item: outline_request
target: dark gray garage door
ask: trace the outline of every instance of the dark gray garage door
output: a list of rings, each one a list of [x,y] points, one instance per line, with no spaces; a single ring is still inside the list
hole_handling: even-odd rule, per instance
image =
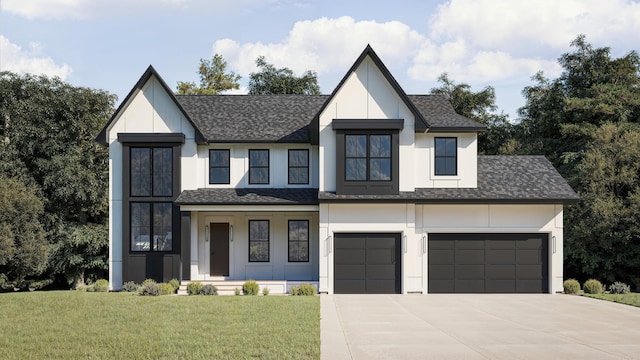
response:
[[[401,259],[400,248],[400,234],[334,234],[334,293],[400,293],[400,276],[401,270],[400,265]]]
[[[430,234],[428,242],[429,246],[428,257],[428,293],[548,293],[548,234]]]

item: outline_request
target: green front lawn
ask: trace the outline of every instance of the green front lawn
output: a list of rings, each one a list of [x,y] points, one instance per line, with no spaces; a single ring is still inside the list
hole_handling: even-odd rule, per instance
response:
[[[630,305],[640,307],[640,293],[629,293],[627,294],[584,294],[584,296],[599,299]]]
[[[92,293],[69,291],[51,291],[53,292],[13,293],[0,294],[0,357],[4,359],[60,358],[198,359],[202,358],[231,359],[251,358],[274,359],[318,359],[320,355],[320,334],[319,297],[263,296],[175,296],[143,297],[125,293]]]

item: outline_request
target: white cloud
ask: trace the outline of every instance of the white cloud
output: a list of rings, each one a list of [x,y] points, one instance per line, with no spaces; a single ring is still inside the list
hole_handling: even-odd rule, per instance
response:
[[[380,23],[373,21],[355,21],[352,17],[345,16],[336,19],[320,18],[320,19],[296,22],[286,38],[282,42],[266,44],[259,42],[241,44],[231,39],[224,39],[216,41],[213,46],[213,52],[222,54],[233,69],[244,75],[256,70],[255,59],[259,56],[264,55],[267,61],[278,67],[288,67],[298,74],[306,70],[314,70],[321,74],[338,70],[344,72],[365,47],[370,44],[388,66],[399,65],[408,61],[407,54],[415,53],[425,38],[407,25],[397,21]]]
[[[18,73],[23,73],[44,74],[50,76],[57,76],[63,79],[67,78],[72,73],[72,68],[67,64],[57,65],[52,58],[42,55],[43,47],[37,43],[31,43],[27,50],[12,42],[4,36],[0,35],[0,69],[4,71],[12,71]]]
[[[278,0],[218,0],[214,1],[206,0],[2,0],[2,10],[29,19],[46,19],[50,20],[71,19],[88,19],[112,16],[132,16],[147,15],[151,12],[168,12],[181,11],[195,13],[200,13],[213,10],[213,14],[220,12],[225,12],[242,9],[250,5],[264,3],[270,4]]]

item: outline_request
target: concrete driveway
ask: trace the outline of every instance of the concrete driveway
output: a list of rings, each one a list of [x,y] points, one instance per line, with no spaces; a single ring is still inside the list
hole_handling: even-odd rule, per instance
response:
[[[321,359],[571,359],[640,359],[640,308],[576,296],[565,295],[475,294],[457,294],[453,295],[432,294],[428,295],[321,295]]]

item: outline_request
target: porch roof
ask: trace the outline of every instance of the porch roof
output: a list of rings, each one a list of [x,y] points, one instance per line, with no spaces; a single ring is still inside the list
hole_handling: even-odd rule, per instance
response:
[[[201,188],[196,190],[184,190],[174,202],[179,205],[318,205],[318,188]]]

